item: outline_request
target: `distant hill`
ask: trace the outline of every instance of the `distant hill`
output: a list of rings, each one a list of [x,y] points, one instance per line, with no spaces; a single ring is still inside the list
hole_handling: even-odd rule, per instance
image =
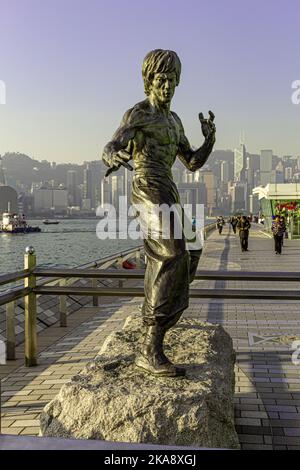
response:
[[[78,174],[78,182],[79,184],[83,182],[83,173],[84,165],[70,164],[59,164],[53,165],[45,160],[41,161],[36,160],[24,154],[18,153],[5,153],[2,157],[7,180],[17,182],[30,187],[33,182],[38,183],[42,181],[48,181],[55,180],[57,183],[67,185],[67,170],[77,170]]]

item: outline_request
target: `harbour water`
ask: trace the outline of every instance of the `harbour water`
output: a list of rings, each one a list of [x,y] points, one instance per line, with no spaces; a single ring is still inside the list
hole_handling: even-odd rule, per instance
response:
[[[23,269],[23,263],[25,248],[32,245],[35,249],[37,258],[37,264],[40,266],[73,267],[100,259],[118,252],[138,246],[142,244],[142,240],[122,239],[113,239],[99,240],[96,234],[96,229],[99,219],[60,219],[59,225],[43,225],[43,220],[28,220],[29,225],[35,226],[38,225],[42,229],[42,233],[16,234],[10,234],[0,233],[0,274],[3,274]],[[209,223],[213,220],[206,219],[205,224]]]
[[[61,219],[59,225],[43,225],[42,220],[28,220],[29,225],[35,226],[38,225],[42,229],[42,233],[16,234],[8,234],[0,233],[0,274],[11,272],[23,269],[23,263],[25,248],[28,246],[34,246],[36,253],[38,266],[73,267],[100,259],[115,253],[132,248],[141,244],[141,240],[131,240],[130,238],[123,240],[118,239],[114,240],[109,239],[105,240],[98,239],[96,233],[96,226],[100,219]]]

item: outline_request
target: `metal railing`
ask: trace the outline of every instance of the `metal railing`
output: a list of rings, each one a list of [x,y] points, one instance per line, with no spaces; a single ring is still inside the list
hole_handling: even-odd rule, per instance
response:
[[[76,279],[81,279],[82,275],[68,276],[61,276],[54,273],[53,269],[45,269],[45,275],[38,273],[36,266],[36,257],[33,247],[27,247],[24,259],[24,270],[8,274],[0,275],[0,286],[10,284],[20,280],[24,280],[24,285],[15,287],[8,291],[0,292],[0,305],[6,305],[6,360],[15,360],[16,356],[15,311],[15,301],[24,298],[25,336],[25,366],[33,366],[37,364],[37,310],[36,299],[39,294],[34,290],[38,288],[46,288],[53,289],[57,285],[70,289],[70,292],[75,289],[73,286],[68,286],[67,277],[72,278],[72,285]],[[97,290],[96,279],[94,275],[100,267],[102,272],[116,263],[118,267],[129,258],[135,257],[138,267],[140,264],[142,247],[138,246],[133,248],[114,254],[80,266],[77,270],[87,272],[92,280],[92,288]],[[65,296],[60,296],[59,301],[60,327],[67,326],[67,304]],[[98,305],[98,295],[93,295],[93,305]],[[42,278],[37,286],[37,277]],[[118,271],[115,269],[109,271],[116,272]],[[75,272],[77,268],[69,271]],[[39,268],[42,272],[45,268]],[[65,272],[69,270],[62,270]]]
[[[60,327],[67,327],[67,305],[66,296],[70,295],[77,296],[91,296],[93,300],[93,305],[98,305],[98,299],[105,296],[122,297],[144,297],[144,287],[124,287],[123,282],[127,280],[143,280],[145,271],[141,269],[128,270],[116,269],[108,269],[114,264],[121,266],[123,261],[134,256],[139,267],[142,248],[137,247],[77,268],[58,268],[36,267],[36,256],[33,248],[28,247],[25,254],[23,271],[0,276],[0,286],[24,279],[24,286],[0,294],[0,305],[6,304],[6,335],[7,345],[6,352],[8,360],[15,360],[15,300],[25,298],[25,363],[28,367],[37,365],[37,296],[46,295],[52,295],[59,296]],[[245,290],[221,288],[190,288],[190,298],[251,299],[300,300],[300,291],[295,289],[282,291],[250,289]],[[254,272],[232,271],[197,271],[195,280],[228,281],[237,281],[294,282],[300,282],[300,272]],[[121,282],[118,287],[105,286],[99,288],[96,283],[101,279],[117,279]],[[72,283],[77,279],[92,279],[91,287],[68,285],[67,279],[73,279]]]

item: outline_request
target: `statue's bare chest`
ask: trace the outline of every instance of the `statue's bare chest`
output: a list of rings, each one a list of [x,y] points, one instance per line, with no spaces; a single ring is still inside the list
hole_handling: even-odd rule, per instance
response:
[[[180,135],[180,131],[179,127],[174,118],[173,118],[171,114],[168,118],[163,116],[151,121],[144,127],[143,132],[144,138],[146,142],[150,140],[152,144],[155,144],[159,146],[178,146],[179,142]]]

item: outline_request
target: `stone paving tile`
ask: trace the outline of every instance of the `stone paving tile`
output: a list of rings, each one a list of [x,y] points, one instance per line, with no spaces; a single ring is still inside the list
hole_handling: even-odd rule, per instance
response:
[[[37,427],[39,426],[39,422],[38,418],[37,420],[26,419],[28,420],[17,420],[10,426],[15,427],[30,427]]]
[[[21,434],[24,429],[24,428],[20,427],[22,428],[5,427],[2,427],[1,430],[2,434],[19,435]],[[36,434],[32,434],[34,435],[38,435],[38,433]]]
[[[23,435],[34,436],[39,434],[39,425],[35,427],[25,427],[20,433],[20,435]]]
[[[104,317],[105,305],[100,308],[94,308],[86,319],[101,317],[101,322],[95,322],[94,329],[86,328],[84,320],[77,328],[69,328],[69,335],[76,338],[76,343],[70,342],[68,347],[59,356],[59,360],[56,356],[49,360],[44,358],[44,352],[59,352],[61,348],[61,343],[70,338],[53,335],[56,341],[48,346],[39,356],[39,366],[29,369],[22,366],[4,378],[2,386],[2,398],[3,428],[8,433],[27,435],[38,435],[39,427],[39,415],[43,408],[56,394],[63,384],[67,382],[75,373],[82,369],[85,361],[95,357],[107,335],[112,330],[110,326],[112,322],[105,321],[108,317]],[[120,328],[123,322],[128,315],[128,311],[119,314],[117,304],[115,309],[110,309],[110,315],[118,317],[112,319],[116,328]],[[87,345],[92,345],[94,350],[87,349]],[[80,337],[85,339],[84,345]],[[18,390],[12,390],[13,386]]]

